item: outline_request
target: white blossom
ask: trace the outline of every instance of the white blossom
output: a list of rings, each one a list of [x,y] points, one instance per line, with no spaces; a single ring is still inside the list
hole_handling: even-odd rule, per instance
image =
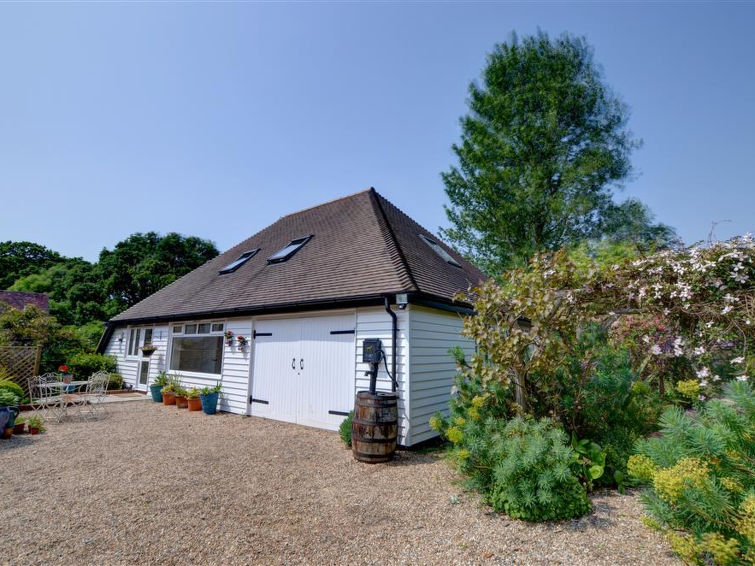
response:
[[[661,355],[662,353],[662,351],[659,345],[656,344],[651,347],[651,353],[654,355]]]
[[[706,367],[705,367],[700,370],[696,371],[697,377],[700,378],[704,378],[709,376],[710,372],[708,368]]]
[[[748,377],[747,375],[736,376],[737,381],[738,381],[742,382],[747,381]]]
[[[693,351],[693,354],[696,356],[700,356],[704,354],[705,352],[705,348],[701,346],[697,346]]]
[[[727,305],[722,309],[721,314],[724,315],[728,314],[729,312],[733,310],[733,307],[731,305]]]
[[[744,362],[744,357],[740,357],[742,356],[734,358],[731,361],[732,364],[740,364]]]

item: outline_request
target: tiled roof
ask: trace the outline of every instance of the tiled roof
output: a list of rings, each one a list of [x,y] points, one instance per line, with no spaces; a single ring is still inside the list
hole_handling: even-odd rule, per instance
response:
[[[278,306],[329,303],[406,292],[450,302],[456,293],[480,282],[485,277],[481,272],[445,244],[440,244],[462,267],[454,266],[444,260],[418,236],[422,234],[440,243],[438,239],[372,189],[286,216],[112,319],[118,321],[164,318],[177,319],[183,316],[226,314],[267,309]],[[310,235],[311,239],[289,261],[268,265],[267,258],[296,238]],[[233,273],[219,276],[218,271],[247,251],[258,248],[259,252]]]
[[[0,292],[0,301],[8,304],[15,309],[22,310],[29,305],[33,305],[45,312],[49,312],[49,301],[48,296],[44,293],[12,291],[4,290]]]

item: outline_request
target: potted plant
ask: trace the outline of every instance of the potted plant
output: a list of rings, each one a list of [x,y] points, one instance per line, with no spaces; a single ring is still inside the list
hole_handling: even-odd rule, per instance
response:
[[[163,402],[163,398],[162,391],[164,387],[168,385],[169,382],[168,375],[165,371],[161,371],[158,375],[155,380],[150,386],[150,390],[153,401],[159,403]]]
[[[13,434],[17,435],[25,433],[26,421],[23,417],[18,417],[15,421],[14,427]]]
[[[13,425],[11,419],[15,420],[18,413],[18,396],[7,390],[0,390],[0,431],[5,439],[6,428],[11,428],[9,435],[12,434],[12,429]]]
[[[149,344],[139,348],[142,352],[143,356],[148,357],[152,355],[157,349],[157,347],[153,345]]]
[[[30,434],[35,435],[45,431],[46,429],[43,424],[43,419],[39,416],[33,416],[28,419],[27,423],[29,430]]]
[[[245,350],[248,344],[248,341],[246,337],[242,335],[238,335],[237,338],[238,345],[237,346],[239,351],[241,351]]]
[[[199,411],[202,409],[202,405],[200,397],[200,390],[194,387],[194,388],[189,389],[186,395],[187,399],[188,407],[189,411]]]
[[[224,331],[224,336],[226,341],[226,345],[230,347],[232,347],[234,342],[234,335],[233,331],[229,330]]]
[[[175,403],[177,408],[187,408],[188,404],[186,394],[187,396],[187,391],[184,387],[180,386],[175,387]]]
[[[175,387],[172,383],[168,383],[168,385],[164,386],[161,391],[163,405],[176,405],[175,396]]]
[[[217,410],[217,406],[222,386],[219,382],[215,387],[204,387],[200,392],[201,405],[204,412],[209,415],[215,414]]]

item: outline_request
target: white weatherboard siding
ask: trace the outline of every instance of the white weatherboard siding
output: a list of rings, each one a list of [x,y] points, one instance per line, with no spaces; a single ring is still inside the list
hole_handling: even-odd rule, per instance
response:
[[[412,306],[409,312],[410,356],[410,384],[411,412],[410,437],[407,444],[415,444],[434,437],[438,434],[429,427],[429,419],[437,411],[448,415],[450,395],[456,373],[455,361],[448,351],[455,346],[462,347],[466,355],[470,356],[475,350],[475,342],[460,335],[462,324],[462,315],[438,310]]]
[[[356,309],[224,320],[225,329],[246,337],[249,343],[245,349],[223,343],[222,376],[168,370],[170,346],[169,326],[153,326],[153,343],[158,349],[150,359],[150,384],[163,368],[172,373],[180,373],[182,383],[188,387],[212,386],[222,381],[222,393],[219,407],[222,411],[263,416],[335,430],[343,417],[331,414],[324,419],[313,417],[329,410],[345,411],[352,409],[354,392],[369,389],[368,364],[362,364],[362,341],[367,338],[380,338],[386,355],[387,368],[391,371],[394,352],[392,341],[392,318],[383,307],[364,307]],[[397,316],[396,375],[399,386],[399,443],[407,447],[437,435],[429,428],[428,419],[437,411],[446,412],[455,373],[455,363],[447,351],[454,345],[461,345],[467,354],[474,352],[474,343],[460,336],[461,315],[411,305],[406,309],[391,308]],[[127,357],[128,329],[120,326],[114,331],[105,353],[116,357],[119,371],[128,383],[137,386],[139,357]],[[280,414],[265,412],[273,407],[249,403],[249,395],[257,397],[277,395]],[[384,364],[380,364],[377,382],[377,390],[391,392],[391,383]],[[297,385],[293,387],[285,377],[294,359],[298,360],[296,373]],[[273,329],[273,337],[258,336],[256,345],[252,336],[254,330],[263,333]],[[268,372],[268,381],[254,381],[255,372]],[[255,360],[256,347],[267,348],[264,359]],[[331,330],[353,330],[354,334],[330,335]],[[286,394],[292,399],[289,408],[282,404]],[[193,322],[222,322],[217,317]],[[337,378],[346,371],[351,376],[344,380]],[[292,416],[295,411],[303,412],[304,418]],[[297,368],[303,357],[305,369]],[[124,341],[117,341],[123,331]],[[294,338],[298,345],[291,344]]]
[[[362,363],[362,343],[365,338],[381,338],[388,368],[392,372],[392,363],[394,351],[392,340],[392,318],[382,307],[357,308],[356,349],[356,391],[369,390],[369,377],[364,374],[370,369],[369,364]],[[392,307],[398,318],[397,344],[396,353],[397,379],[399,386],[398,414],[399,418],[399,444],[408,445],[410,424],[407,392],[408,342],[408,329],[409,311],[400,309]],[[391,381],[385,370],[385,364],[381,364],[378,375],[377,384],[377,391],[391,392]]]
[[[149,362],[149,376],[148,383],[152,382],[159,372],[165,370],[167,361],[168,334],[169,330],[167,326],[140,326],[141,331],[140,335],[142,340],[144,329],[151,328],[153,332],[152,343],[157,349],[150,357],[143,357],[140,350],[138,356],[128,356],[127,352],[129,337],[129,327],[116,328],[106,348],[104,354],[115,356],[117,364],[117,371],[123,376],[125,384],[129,384],[136,389],[145,390],[147,386],[138,382],[140,368],[142,362]],[[119,340],[122,334],[123,340]]]

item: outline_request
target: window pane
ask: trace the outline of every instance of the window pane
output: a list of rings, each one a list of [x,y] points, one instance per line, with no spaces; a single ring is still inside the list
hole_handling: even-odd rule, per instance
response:
[[[171,354],[170,369],[174,370],[215,374],[220,374],[221,370],[223,343],[223,336],[215,337],[179,338],[173,338]]]
[[[183,332],[183,326],[181,325],[175,325],[177,326],[173,326],[173,333],[175,334],[179,334]]]
[[[129,342],[127,352],[128,355],[132,355],[134,349],[135,329],[130,329],[129,334]]]
[[[129,354],[132,355],[138,355],[140,344],[140,330],[141,329],[137,328],[132,330],[132,336],[133,340],[131,344],[132,348]]]
[[[184,333],[187,334],[196,334],[197,325],[195,324],[187,324],[189,325],[185,325]]]
[[[140,369],[139,382],[142,385],[146,385],[148,380],[149,362],[147,361],[142,361]]]
[[[152,343],[152,337],[153,331],[150,327],[150,329],[145,329],[144,332],[144,345],[151,345]]]
[[[212,332],[222,332],[224,328],[224,324],[222,323],[213,323],[212,326]]]
[[[198,325],[198,333],[201,334],[209,334],[210,332],[210,323],[203,323]]]
[[[268,258],[268,263],[276,263],[286,261],[308,242],[311,236],[299,238],[290,242],[289,244]]]

